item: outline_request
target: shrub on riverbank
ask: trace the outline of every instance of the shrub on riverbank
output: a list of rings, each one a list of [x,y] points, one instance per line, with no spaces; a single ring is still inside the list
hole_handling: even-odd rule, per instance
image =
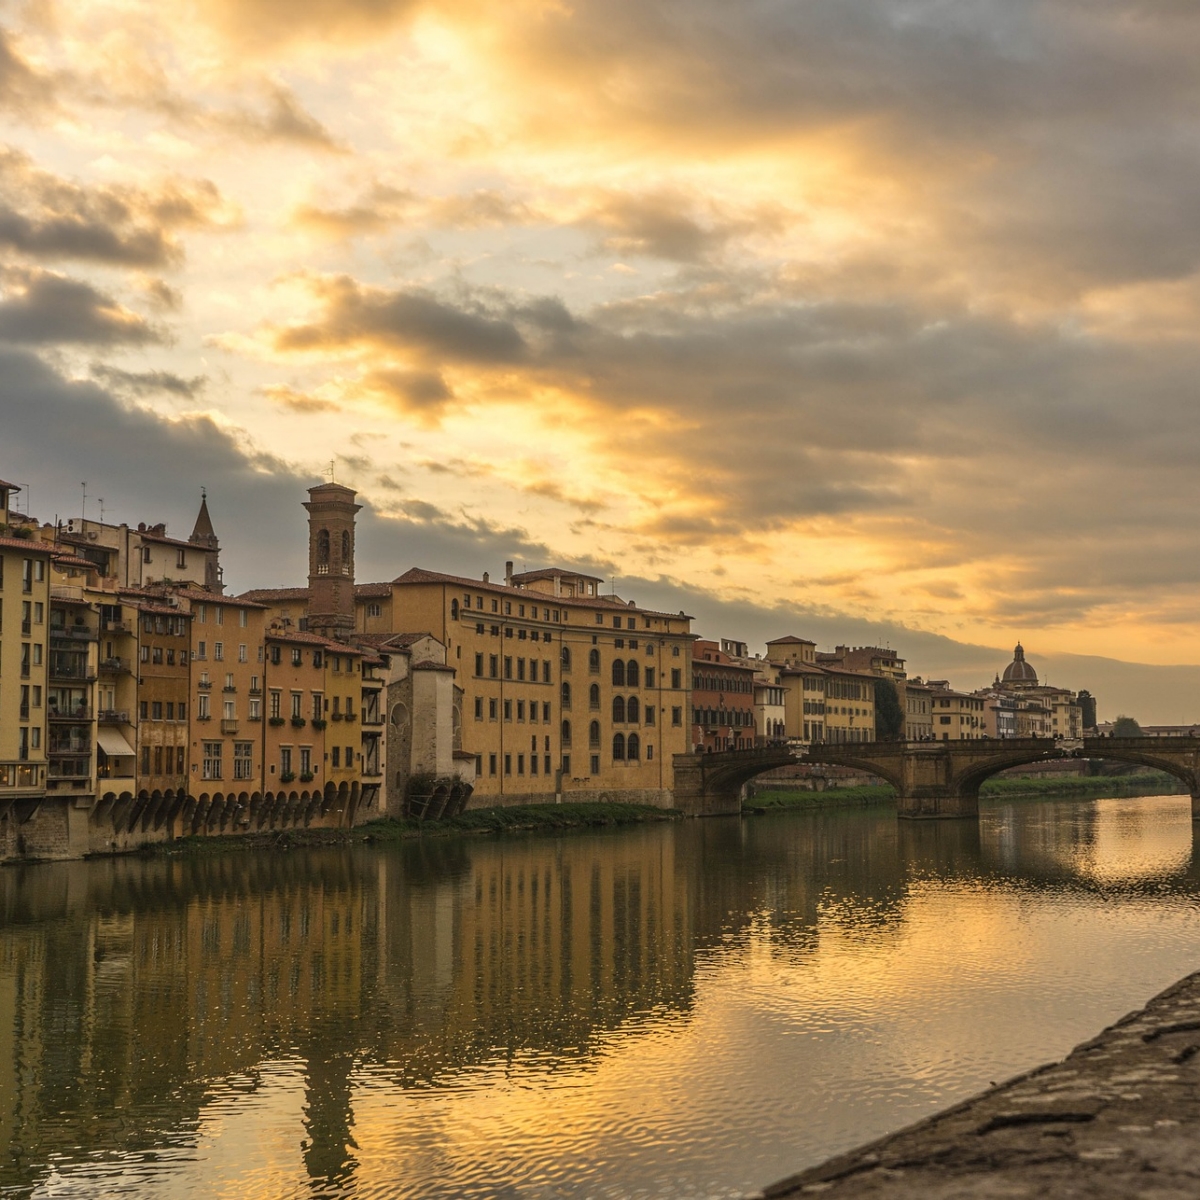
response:
[[[1182,784],[1173,777],[1161,772],[1144,772],[1135,775],[1106,777],[1060,777],[1040,779],[1010,778],[994,778],[985,782],[980,789],[980,799],[1065,798],[1101,798],[1113,796],[1178,794],[1184,791]],[[746,811],[763,812],[800,808],[812,809],[861,807],[894,802],[894,791],[889,785],[863,785],[816,792],[798,789],[759,789],[745,804]]]

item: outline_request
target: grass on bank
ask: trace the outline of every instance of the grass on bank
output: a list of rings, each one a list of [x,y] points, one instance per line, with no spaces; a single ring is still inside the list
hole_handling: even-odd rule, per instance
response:
[[[390,843],[423,837],[514,832],[531,832],[610,827],[681,819],[681,814],[673,810],[635,804],[590,802],[555,805],[481,808],[444,820],[396,820],[386,816],[350,829],[308,828],[304,827],[250,832],[236,837],[208,836],[187,837],[146,847],[143,852],[151,855],[223,851],[231,848],[252,849],[268,847],[342,845],[361,843]]]
[[[1135,775],[1096,777],[1060,777],[1043,779],[995,778],[985,781],[980,790],[980,799],[1063,798],[1097,798],[1113,796],[1181,793],[1184,789],[1177,779],[1163,772],[1141,772]],[[816,792],[800,789],[760,788],[745,803],[745,810],[755,813],[798,808],[864,807],[893,802],[894,790],[888,785],[862,785]]]

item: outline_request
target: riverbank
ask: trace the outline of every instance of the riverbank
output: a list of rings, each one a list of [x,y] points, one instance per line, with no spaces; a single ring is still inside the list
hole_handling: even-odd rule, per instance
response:
[[[920,1123],[764,1189],[754,1200],[774,1200],[818,1194],[837,1200],[950,1200],[954,1198],[1020,1197],[1182,1200],[1200,1195],[1200,1167],[1195,1152],[1200,1133],[1200,975],[1185,978],[1074,1051],[1064,1061],[1031,1071]]]
[[[480,808],[444,820],[428,821],[380,819],[349,829],[295,828],[244,833],[233,836],[203,836],[182,838],[145,848],[140,853],[150,856],[223,852],[230,849],[255,849],[295,846],[321,846],[390,843],[426,837],[485,835],[516,832],[555,832],[573,829],[591,829],[684,819],[677,811],[649,806],[613,803],[577,803],[573,804]]]
[[[1156,771],[1127,776],[1091,777],[1063,777],[1039,779],[997,778],[986,781],[980,790],[980,798],[984,800],[1053,799],[1080,799],[1146,795],[1182,794],[1182,786],[1172,777]],[[894,790],[888,785],[843,787],[818,792],[801,789],[759,789],[743,806],[743,812],[759,814],[785,810],[869,807],[894,802]]]

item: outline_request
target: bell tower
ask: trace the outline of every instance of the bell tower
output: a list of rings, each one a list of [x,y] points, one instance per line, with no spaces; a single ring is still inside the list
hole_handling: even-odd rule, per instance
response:
[[[304,504],[309,516],[309,589],[308,626],[310,631],[330,638],[352,632],[355,624],[354,591],[354,563],[355,517],[361,506],[356,503],[356,491],[331,481],[308,489],[310,500]]]

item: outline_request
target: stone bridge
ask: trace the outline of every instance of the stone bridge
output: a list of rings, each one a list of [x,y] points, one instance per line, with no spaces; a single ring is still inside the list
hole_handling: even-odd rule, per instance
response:
[[[783,745],[749,750],[675,756],[675,806],[690,815],[713,815],[739,812],[741,787],[756,775],[792,763],[827,764],[855,769],[881,778],[895,789],[899,816],[910,818],[977,817],[980,784],[1005,769],[1049,760],[1088,758],[1134,764],[1163,771],[1179,779],[1191,793],[1194,819],[1200,819],[1200,738],[1131,738],[1088,738],[1070,741],[1043,739],[991,739],[955,742],[813,744],[806,752],[794,753]]]

